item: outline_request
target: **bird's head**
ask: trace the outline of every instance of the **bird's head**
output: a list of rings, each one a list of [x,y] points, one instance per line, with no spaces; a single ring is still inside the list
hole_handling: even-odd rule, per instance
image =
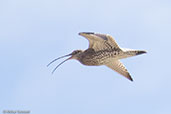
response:
[[[70,59],[78,59],[80,55],[83,51],[81,50],[75,50],[70,54],[68,55],[71,55]]]
[[[47,67],[51,64],[57,60],[65,57],[70,56],[70,57],[63,61],[58,65],[56,66],[52,73],[54,73],[55,70],[62,64],[68,60],[73,59],[79,59],[80,54],[84,51],[81,50],[76,50],[71,53],[60,57],[55,59],[48,64]]]

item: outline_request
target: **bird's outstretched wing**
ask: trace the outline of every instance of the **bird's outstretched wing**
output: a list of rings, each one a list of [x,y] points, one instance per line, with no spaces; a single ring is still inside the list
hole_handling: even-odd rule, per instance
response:
[[[133,81],[133,78],[132,80],[131,76],[127,70],[122,63],[118,60],[114,60],[110,62],[106,65],[106,66],[112,69],[113,70],[114,70],[122,75],[131,81]]]
[[[82,32],[78,34],[86,38],[87,40],[88,38],[89,44],[89,48],[92,48],[96,51],[107,49],[114,48],[120,50],[120,48],[116,42],[112,37],[113,36],[111,36],[107,34],[102,34],[90,32]]]

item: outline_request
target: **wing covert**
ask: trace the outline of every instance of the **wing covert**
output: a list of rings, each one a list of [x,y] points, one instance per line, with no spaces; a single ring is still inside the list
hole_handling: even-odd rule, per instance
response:
[[[102,34],[90,32],[82,32],[78,34],[86,38],[89,42],[89,48],[92,48],[96,51],[107,49],[111,48],[115,48],[120,49],[120,48],[116,42],[110,35],[106,34]]]
[[[113,70],[114,70],[122,75],[131,81],[133,81],[132,77],[131,76],[123,64],[118,60],[114,60],[110,62],[109,62],[106,66],[112,69]]]

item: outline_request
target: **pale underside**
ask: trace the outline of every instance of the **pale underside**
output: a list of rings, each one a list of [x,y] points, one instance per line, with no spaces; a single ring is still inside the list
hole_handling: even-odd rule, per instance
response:
[[[122,50],[118,45],[114,39],[109,35],[103,34],[91,33],[93,34],[89,33],[90,34],[84,33],[79,33],[79,35],[84,36],[89,42],[89,48],[91,48],[95,50],[96,51],[98,51],[108,49],[115,49],[119,51],[123,51]],[[127,78],[132,81],[132,79],[129,73],[122,63],[121,64],[120,60],[115,59],[111,59],[111,62],[109,62],[106,64],[105,65],[113,70],[114,70]]]

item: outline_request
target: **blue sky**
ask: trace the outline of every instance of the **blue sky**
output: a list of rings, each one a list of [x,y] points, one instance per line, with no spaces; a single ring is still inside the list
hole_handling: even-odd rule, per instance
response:
[[[0,3],[0,50],[1,54],[0,64],[1,62],[0,71],[0,114],[5,110],[30,110],[32,114],[45,114],[49,113],[54,114],[123,114],[171,114],[171,98],[171,82],[170,84],[171,77],[170,62],[171,36],[170,32],[171,28],[171,2],[168,0],[83,0],[33,0],[2,0]],[[95,67],[84,66],[77,61],[73,60],[67,62],[58,68],[53,76],[51,73],[52,69],[63,60],[58,61],[48,68],[46,66],[50,61],[57,57],[70,53],[76,49],[86,49],[88,46],[88,41],[77,34],[80,32],[90,32],[106,33],[112,35],[121,47],[147,50],[148,54],[121,60],[127,68],[135,82],[131,82],[117,73],[104,66]]]

